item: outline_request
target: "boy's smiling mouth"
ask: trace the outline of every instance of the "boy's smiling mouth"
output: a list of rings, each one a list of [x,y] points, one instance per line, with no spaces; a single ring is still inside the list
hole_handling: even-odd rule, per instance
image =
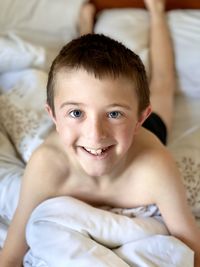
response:
[[[107,147],[95,149],[87,147],[83,147],[82,145],[82,149],[91,155],[96,156],[101,156],[106,154],[106,152],[107,152],[114,146],[112,145]]]

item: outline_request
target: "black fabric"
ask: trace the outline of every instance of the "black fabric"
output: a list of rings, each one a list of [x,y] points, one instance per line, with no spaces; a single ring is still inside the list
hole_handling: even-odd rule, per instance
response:
[[[142,126],[150,131],[156,135],[165,146],[167,142],[167,130],[166,126],[162,120],[156,113],[152,112],[148,118],[145,121]]]

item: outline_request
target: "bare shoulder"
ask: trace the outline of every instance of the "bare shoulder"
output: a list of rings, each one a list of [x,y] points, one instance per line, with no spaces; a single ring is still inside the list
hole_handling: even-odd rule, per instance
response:
[[[148,157],[143,164],[145,164],[147,173],[149,173],[149,180],[148,186],[150,190],[151,194],[152,202],[158,205],[161,212],[164,211],[165,215],[167,210],[172,210],[172,206],[175,210],[176,205],[177,207],[181,207],[187,211],[186,204],[187,206],[186,193],[182,180],[181,175],[178,168],[175,160],[167,148],[163,147],[159,147],[155,149],[151,149],[148,153]]]
[[[50,198],[55,197],[62,195],[65,182],[67,178],[68,171],[67,164],[63,164],[65,158],[62,152],[57,145],[53,140],[45,142],[34,151],[25,169],[24,175],[23,175],[20,194],[17,211],[17,214],[21,214],[23,211],[25,215],[30,214],[31,210],[39,204],[45,200]]]
[[[47,164],[49,167],[51,162],[52,164],[52,168],[54,168],[61,167],[59,163],[61,163],[64,161],[66,161],[67,157],[66,155],[61,148],[60,144],[59,143],[56,139],[57,137],[55,132],[55,135],[51,136],[41,145],[34,151],[30,159],[30,163],[29,161],[28,164],[32,163],[36,164],[40,164],[40,165],[45,167]]]
[[[162,144],[155,135],[148,131],[144,129],[142,129],[139,136],[136,141],[137,141],[136,148],[133,147],[136,151],[134,158],[135,159],[143,165],[146,165],[149,169],[150,170],[158,172],[161,168],[163,171],[163,168],[167,170],[169,166],[174,165],[174,167],[176,166],[175,161],[171,154],[167,148],[167,147]]]
[[[67,155],[62,150],[58,140],[57,141],[57,137],[56,133],[52,135],[44,142],[44,143],[35,150],[30,159],[28,163],[26,168],[25,175],[29,179],[33,178],[34,181],[40,180],[41,181],[48,183],[49,185],[54,184],[55,186],[54,182],[58,182],[58,183],[65,178],[66,178],[69,172],[69,167]]]
[[[51,135],[47,140],[34,151],[27,165],[22,179],[22,183],[19,202],[19,206],[26,205],[29,203],[28,209],[35,206],[45,200],[49,198],[55,197],[59,196],[63,194],[63,189],[65,186],[66,182],[69,172],[69,165],[67,161],[67,157],[61,149],[57,140],[57,136]]]
[[[182,187],[182,182],[180,174],[176,164],[175,160],[167,148],[163,145],[160,142],[154,135],[148,132],[144,131],[138,139],[137,152],[134,157],[133,164],[133,169],[135,180],[139,179],[140,186],[144,191],[148,197],[147,201],[149,202],[158,204],[159,201],[162,194],[174,188],[178,189]]]

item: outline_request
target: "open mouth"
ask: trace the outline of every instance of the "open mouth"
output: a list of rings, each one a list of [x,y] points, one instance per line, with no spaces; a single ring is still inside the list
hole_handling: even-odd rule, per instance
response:
[[[88,148],[86,147],[82,147],[82,149],[91,155],[96,156],[102,156],[106,154],[113,146],[109,146],[107,147],[95,149]]]

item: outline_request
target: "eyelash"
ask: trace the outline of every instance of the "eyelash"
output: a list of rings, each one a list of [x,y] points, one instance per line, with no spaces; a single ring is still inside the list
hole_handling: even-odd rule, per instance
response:
[[[81,110],[77,109],[73,110],[68,113],[72,118],[78,118],[82,117],[83,112]],[[75,111],[76,112],[79,112],[80,114],[80,116],[74,116]]]
[[[108,115],[109,118],[113,119],[118,119],[123,116],[122,112],[118,111],[113,111],[111,112],[109,112]],[[112,116],[110,117],[110,114],[113,113],[117,113],[118,114],[116,118],[115,116],[114,118]]]

